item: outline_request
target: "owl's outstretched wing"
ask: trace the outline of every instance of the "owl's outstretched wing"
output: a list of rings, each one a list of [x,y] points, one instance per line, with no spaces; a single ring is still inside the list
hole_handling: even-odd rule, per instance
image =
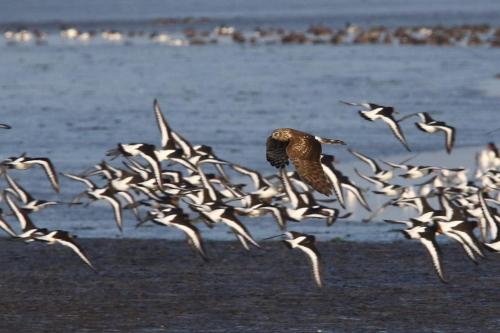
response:
[[[328,196],[332,194],[332,190],[333,186],[325,174],[322,168],[320,161],[310,160],[296,159],[292,159],[292,163],[293,163],[295,167],[297,172],[303,180],[317,191],[323,194]]]
[[[333,186],[324,172],[320,162],[321,150],[321,145],[312,135],[297,135],[290,142],[286,150],[288,156],[292,161],[300,177],[307,183],[320,193],[327,195],[331,195]]]
[[[270,136],[269,136],[266,143],[266,158],[269,163],[273,166],[280,168],[284,167],[289,164],[288,157],[286,149],[288,145],[288,142],[279,141],[274,139]]]

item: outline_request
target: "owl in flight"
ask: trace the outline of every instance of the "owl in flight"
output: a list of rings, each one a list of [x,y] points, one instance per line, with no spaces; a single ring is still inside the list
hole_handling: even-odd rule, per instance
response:
[[[290,159],[295,167],[297,172],[304,181],[319,192],[327,196],[332,194],[332,185],[328,178],[325,174],[321,165],[320,159],[322,151],[321,144],[346,144],[340,140],[327,139],[289,128],[280,128],[273,131],[267,140],[266,158],[272,166],[279,168],[285,167]]]

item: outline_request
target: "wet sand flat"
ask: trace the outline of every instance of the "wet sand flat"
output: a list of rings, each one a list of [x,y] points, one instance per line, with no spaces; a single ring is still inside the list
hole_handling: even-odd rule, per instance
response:
[[[278,242],[264,242],[264,249],[247,253],[235,242],[208,242],[207,247],[211,260],[208,264],[197,258],[184,242],[157,240],[81,239],[81,243],[100,272],[95,275],[69,249],[41,244],[26,244],[4,240],[0,240],[0,331],[125,332],[341,332],[431,332],[498,332],[500,324],[500,256],[490,255],[478,267],[467,261],[461,249],[453,244],[443,245],[445,273],[450,280],[450,284],[444,285],[436,278],[427,255],[418,243],[408,242],[382,243],[322,242],[318,244],[324,266],[324,288],[318,290],[314,285],[305,255],[287,249]]]

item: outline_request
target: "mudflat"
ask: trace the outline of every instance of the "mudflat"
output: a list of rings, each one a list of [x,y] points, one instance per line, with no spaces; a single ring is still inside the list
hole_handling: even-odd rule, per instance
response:
[[[28,244],[0,239],[0,331],[103,332],[119,331],[128,332],[359,332],[431,332],[497,332],[500,328],[500,256],[491,254],[477,266],[468,261],[461,248],[454,244],[446,244],[442,246],[445,275],[451,282],[442,284],[435,275],[428,255],[418,242],[368,243],[334,241],[317,243],[322,256],[324,287],[319,290],[314,284],[307,257],[299,251],[289,250],[279,242],[262,242],[263,248],[247,252],[236,242],[207,242],[206,247],[211,260],[205,264],[183,241],[120,239],[78,239],[98,270],[95,274],[70,250],[56,245]]]

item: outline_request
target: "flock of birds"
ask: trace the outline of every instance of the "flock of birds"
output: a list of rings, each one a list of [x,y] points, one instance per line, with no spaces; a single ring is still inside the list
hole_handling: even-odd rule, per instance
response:
[[[382,168],[376,160],[350,148],[349,152],[370,167],[371,172],[368,176],[355,168],[356,175],[375,187],[371,192],[390,198],[380,207],[373,211],[365,198],[365,191],[335,166],[335,156],[322,153],[322,144],[344,146],[343,140],[320,137],[289,128],[280,128],[273,131],[266,141],[266,157],[269,163],[279,170],[276,174],[265,176],[253,169],[221,159],[209,145],[193,145],[169,125],[155,99],[154,114],[161,136],[161,144],[157,146],[149,143],[120,143],[106,153],[112,159],[121,158],[120,167],[106,160],[77,175],[65,173],[60,174],[82,184],[86,188],[69,203],[34,199],[9,173],[13,170],[23,170],[38,166],[42,167],[55,191],[60,190],[57,172],[48,158],[31,158],[24,154],[1,161],[0,167],[8,185],[2,197],[21,226],[18,233],[4,217],[0,217],[0,226],[11,238],[28,242],[39,242],[64,245],[72,249],[91,269],[96,270],[85,252],[67,231],[38,228],[31,219],[32,214],[52,205],[63,204],[83,204],[84,197],[90,203],[103,200],[113,209],[117,229],[123,229],[123,210],[130,210],[137,219],[137,227],[149,223],[181,230],[186,236],[187,242],[204,261],[210,260],[201,233],[196,224],[201,221],[211,228],[219,224],[227,227],[246,250],[262,247],[241,220],[242,216],[255,218],[270,214],[284,233],[264,240],[281,236],[286,247],[303,251],[310,261],[315,282],[318,287],[322,286],[322,264],[314,236],[288,230],[289,223],[297,223],[309,219],[321,219],[330,227],[339,218],[347,218],[352,214],[346,210],[346,194],[352,194],[363,208],[371,212],[365,223],[388,207],[413,208],[417,215],[407,220],[385,220],[405,227],[401,231],[406,238],[419,240],[430,255],[434,268],[440,280],[447,283],[441,262],[441,252],[436,239],[440,236],[446,236],[459,243],[470,260],[476,264],[485,256],[484,250],[500,252],[500,215],[497,210],[500,194],[500,154],[492,143],[477,156],[478,167],[473,177],[468,178],[466,169],[396,163],[382,161],[388,168]],[[455,129],[444,122],[434,120],[429,113],[422,112],[395,118],[398,113],[393,107],[367,103],[341,102],[350,106],[360,107],[359,115],[365,120],[384,122],[405,149],[411,150],[399,123],[414,116],[421,120],[414,124],[423,133],[443,133],[446,152],[451,153],[455,139]],[[405,179],[410,185],[388,183],[397,177]],[[290,160],[296,171],[286,171]],[[319,198],[314,195],[314,190],[324,195]],[[439,209],[432,206],[433,200],[437,202]],[[419,184],[413,182],[422,179]]]
[[[65,230],[52,230],[37,227],[31,218],[31,214],[38,212],[50,206],[64,204],[65,202],[36,199],[8,174],[8,170],[25,170],[30,169],[36,166],[43,168],[54,190],[59,194],[60,188],[58,178],[54,166],[48,158],[32,158],[23,153],[19,156],[9,158],[1,162],[1,170],[9,187],[3,190],[2,197],[19,223],[20,228],[20,232],[16,232],[13,228],[2,215],[3,211],[0,208],[0,227],[10,236],[14,239],[23,241],[29,243],[36,241],[48,244],[60,244],[68,247],[72,249],[91,269],[95,270],[84,251],[76,242],[73,236]],[[0,128],[11,128],[7,125],[1,125]]]
[[[202,45],[232,42],[240,44],[331,44],[335,45],[341,44],[429,45],[452,46],[483,46],[500,47],[500,28],[495,28],[488,25],[466,25],[450,27],[436,26],[398,27],[393,29],[381,26],[377,26],[366,28],[353,24],[348,23],[344,28],[336,29],[321,25],[314,25],[303,31],[292,31],[281,28],[256,28],[250,31],[243,32],[232,26],[222,25],[216,27],[211,30],[190,28],[186,28],[181,32],[174,32],[156,31],[148,32],[140,30],[122,31],[116,29],[94,30],[83,30],[73,26],[64,26],[59,29],[59,35],[62,39],[85,43],[95,40],[117,43],[131,43],[135,41],[146,40],[172,46]],[[24,27],[4,31],[3,36],[9,44],[29,43],[44,44],[55,39],[53,34],[36,29],[29,29]]]

